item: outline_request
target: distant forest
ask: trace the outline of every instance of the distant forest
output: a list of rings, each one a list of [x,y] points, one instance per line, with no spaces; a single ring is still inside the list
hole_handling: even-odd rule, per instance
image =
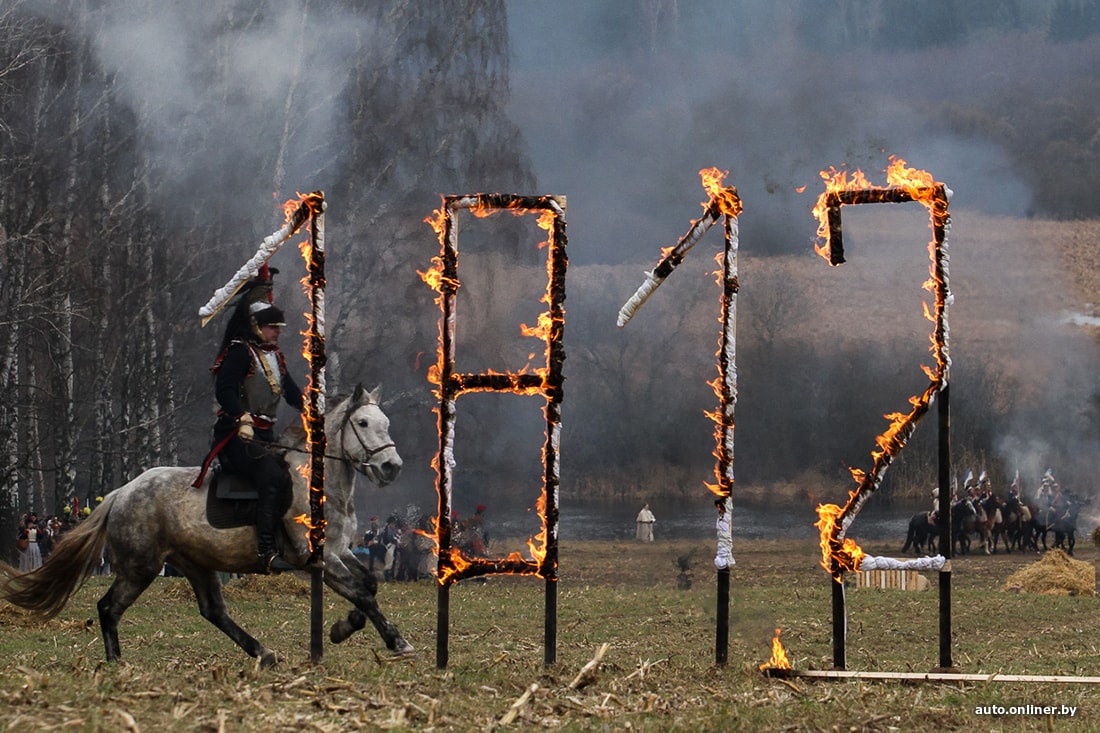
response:
[[[322,188],[338,206],[329,222],[331,239],[347,244],[329,252],[329,385],[336,391],[381,382],[397,440],[413,463],[426,467],[435,447],[432,397],[424,376],[438,337],[434,295],[414,273],[427,266],[434,236],[423,222],[443,192],[498,191],[539,192],[522,133],[508,117],[510,44],[506,0],[454,0],[444,4],[409,2],[218,0],[188,14],[188,4],[143,0],[9,0],[0,7],[0,467],[0,528],[12,528],[21,512],[55,513],[72,497],[100,495],[154,464],[196,464],[202,457],[211,420],[209,372],[222,322],[200,329],[196,310],[282,221],[277,206],[296,192]],[[792,3],[762,2],[751,23],[731,29],[730,41],[782,24],[811,49],[856,49],[868,64],[888,66],[894,52],[934,56],[945,45],[1003,58],[1009,78],[986,88],[979,79],[943,78],[952,102],[928,99],[928,119],[958,136],[996,142],[1036,191],[1032,216],[1048,218],[1100,218],[1099,3],[1068,0],[927,0],[923,2],[798,0]],[[626,354],[610,332],[567,328],[567,387],[590,386],[567,427],[581,464],[596,477],[613,461],[640,474],[678,463],[679,424],[700,416],[693,406],[656,429],[632,422],[624,437],[610,437],[624,408],[638,421],[647,418],[622,373],[647,360],[691,380],[710,357],[674,364],[659,339],[648,353]],[[644,57],[648,48],[682,41],[706,15],[708,3],[607,3],[606,21],[591,31],[607,35],[610,50]],[[485,263],[504,291],[512,264],[537,269],[542,255],[519,235],[507,234]],[[278,297],[292,314],[304,310],[295,251],[281,253]],[[790,479],[823,462],[822,454],[803,446],[786,461],[772,455],[758,470]],[[1040,63],[1017,70],[1012,52],[1025,43],[1029,60],[1058,55],[1068,72],[1053,78]],[[474,335],[466,343],[493,364],[502,344]],[[481,451],[500,455],[502,445],[486,442]],[[582,373],[595,365],[605,370],[597,380]],[[466,426],[483,419],[475,407]],[[605,284],[588,275],[594,293]]]

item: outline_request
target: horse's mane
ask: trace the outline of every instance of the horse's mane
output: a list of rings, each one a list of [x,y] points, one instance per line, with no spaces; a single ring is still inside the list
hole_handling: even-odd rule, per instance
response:
[[[305,445],[307,441],[307,436],[303,420],[292,420],[283,431],[282,437],[284,442],[289,442],[295,446]],[[326,412],[326,420],[331,419],[338,421],[343,419],[343,415],[350,406],[350,395],[342,394],[335,394],[326,397],[326,404],[335,405],[334,409]]]

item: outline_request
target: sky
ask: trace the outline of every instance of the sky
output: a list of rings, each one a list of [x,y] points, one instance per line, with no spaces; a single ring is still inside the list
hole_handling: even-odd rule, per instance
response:
[[[832,166],[859,168],[880,183],[890,155],[897,155],[957,190],[956,205],[1000,213],[1022,212],[1031,201],[1025,185],[1008,169],[1004,155],[992,144],[958,140],[928,124],[924,106],[936,97],[937,69],[904,68],[908,57],[898,58],[899,68],[887,68],[857,51],[824,55],[805,48],[783,30],[782,3],[731,2],[555,3],[517,0],[507,3],[512,43],[512,117],[524,132],[540,187],[547,192],[567,192],[574,202],[569,227],[585,243],[570,255],[579,263],[630,261],[679,235],[686,219],[696,217],[702,197],[698,170],[713,166],[729,173],[726,183],[736,185],[746,206],[742,226],[747,251],[791,253],[809,246],[816,226],[808,213],[821,189],[820,172]],[[660,8],[665,15],[677,11],[680,27],[651,43],[623,36],[624,8]],[[973,67],[974,59],[943,56],[943,68],[956,70],[961,64],[977,77],[988,71]]]

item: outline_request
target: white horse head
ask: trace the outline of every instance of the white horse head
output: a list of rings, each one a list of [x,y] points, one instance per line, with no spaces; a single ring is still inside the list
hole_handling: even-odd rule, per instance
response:
[[[361,473],[381,487],[391,483],[400,473],[403,463],[389,434],[389,418],[380,407],[379,400],[380,387],[368,392],[359,383],[345,409],[338,438],[340,442],[339,455],[350,463]]]

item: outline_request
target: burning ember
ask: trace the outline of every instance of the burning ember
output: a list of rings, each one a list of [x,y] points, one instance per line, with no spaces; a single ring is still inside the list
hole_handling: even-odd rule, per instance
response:
[[[791,670],[792,666],[780,640],[781,630],[777,628],[772,643],[772,649],[771,656],[768,662],[759,665],[759,670],[768,670],[772,669],[783,670]]]
[[[923,393],[909,398],[911,408],[908,413],[892,413],[885,416],[890,423],[886,430],[876,438],[877,450],[872,451],[873,467],[869,472],[854,468],[850,469],[857,486],[844,506],[822,505],[818,507],[819,521],[814,525],[820,529],[824,566],[839,583],[844,571],[857,570],[863,554],[857,544],[843,536],[862,506],[879,485],[888,466],[906,445],[919,421],[930,408],[937,394],[947,386],[949,375],[947,308],[950,301],[946,237],[949,227],[948,202],[951,192],[928,173],[907,167],[905,161],[892,156],[887,172],[887,187],[873,186],[859,169],[851,175],[833,168],[821,174],[826,183],[826,191],[820,195],[813,211],[819,223],[817,238],[825,243],[814,247],[834,267],[845,262],[842,238],[841,206],[869,203],[895,203],[917,201],[930,211],[933,238],[928,247],[930,259],[929,278],[921,286],[934,294],[934,306],[924,303],[924,315],[934,325],[930,338],[935,367],[921,366],[931,382]]]
[[[440,449],[432,464],[437,471],[439,504],[434,537],[438,558],[437,580],[443,587],[464,578],[490,574],[536,575],[551,581],[556,580],[560,425],[562,385],[565,273],[567,267],[564,198],[478,194],[444,197],[443,206],[425,221],[436,231],[442,249],[439,255],[432,258],[432,267],[420,274],[423,280],[439,294],[435,301],[441,308],[437,362],[428,369],[428,380],[435,385],[440,404],[436,410]],[[536,506],[543,521],[542,531],[527,544],[532,559],[523,558],[517,551],[502,559],[467,558],[452,543],[451,508],[454,460],[454,427],[457,397],[468,392],[502,392],[544,396],[547,427],[543,451],[544,487]],[[465,374],[455,372],[456,297],[460,282],[458,275],[456,212],[462,208],[481,218],[505,209],[516,215],[537,213],[539,227],[549,232],[549,239],[541,246],[548,249],[547,271],[549,283],[541,300],[548,305],[534,326],[520,324],[521,334],[544,341],[545,365],[531,369],[529,364],[517,372]]]

